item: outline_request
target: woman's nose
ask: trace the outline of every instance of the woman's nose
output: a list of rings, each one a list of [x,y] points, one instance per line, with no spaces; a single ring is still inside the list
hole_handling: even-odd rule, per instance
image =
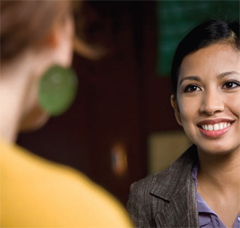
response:
[[[219,112],[225,111],[224,110],[224,103],[221,94],[220,95],[217,91],[211,90],[213,91],[206,92],[203,97],[202,102],[200,109],[200,112],[209,115],[213,115]]]

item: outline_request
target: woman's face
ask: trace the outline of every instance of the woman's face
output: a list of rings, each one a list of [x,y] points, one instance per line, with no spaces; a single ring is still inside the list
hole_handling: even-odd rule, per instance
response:
[[[180,125],[182,125],[189,139],[198,147],[199,151],[214,154],[225,154],[234,151],[240,151],[240,51],[236,50],[231,46],[226,44],[214,44],[210,46],[199,50],[185,57],[181,65],[179,75],[176,102],[172,97],[172,104],[174,107],[176,117]]]

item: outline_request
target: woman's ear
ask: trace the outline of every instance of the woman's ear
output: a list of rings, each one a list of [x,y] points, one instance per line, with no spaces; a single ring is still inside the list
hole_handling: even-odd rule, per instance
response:
[[[46,48],[52,53],[53,57],[53,62],[60,65],[64,67],[68,67],[71,65],[73,54],[73,46],[74,28],[74,24],[71,15],[67,15],[64,20],[64,21],[60,20],[56,22],[52,29],[49,33],[45,40]]]
[[[170,100],[171,98],[171,106],[173,107],[176,119],[179,125],[182,126],[181,116],[180,115],[179,108],[177,102],[176,96],[173,94],[172,93]]]
[[[58,39],[57,34],[55,30],[52,30],[47,36],[45,39],[45,43],[46,43],[48,47],[52,48],[56,48],[58,44]]]
[[[35,50],[39,51],[40,50],[45,50],[45,49],[49,51],[49,50],[53,50],[57,48],[59,42],[58,40],[58,36],[57,32],[55,28],[52,28],[44,37],[35,44]]]

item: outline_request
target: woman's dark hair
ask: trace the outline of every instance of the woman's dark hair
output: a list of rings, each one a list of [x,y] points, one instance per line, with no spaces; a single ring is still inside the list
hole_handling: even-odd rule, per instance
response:
[[[179,44],[177,48],[173,59],[171,71],[172,87],[173,85],[174,95],[177,91],[177,86],[179,74],[179,69],[184,58],[186,56],[191,53],[215,43],[225,43],[231,45],[238,50],[240,50],[240,43],[239,32],[240,22],[229,22],[218,20],[209,20],[199,25],[189,32],[183,39]]]

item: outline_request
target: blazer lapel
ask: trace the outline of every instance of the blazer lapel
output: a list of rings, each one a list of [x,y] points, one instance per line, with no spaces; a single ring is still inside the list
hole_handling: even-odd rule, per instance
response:
[[[155,220],[157,227],[198,227],[198,217],[196,211],[196,207],[197,207],[195,199],[195,191],[188,191],[188,188],[186,188],[177,195],[175,199],[171,200],[170,202],[166,202],[164,207],[164,211],[157,214]]]
[[[165,171],[164,170],[150,193],[155,197],[157,201],[161,201],[161,205],[164,202],[163,210],[156,214],[155,222],[157,227],[198,227],[198,218],[196,198],[196,193],[195,184],[191,176],[191,171],[193,166],[197,159],[197,152],[195,146],[192,146],[175,162]]]

